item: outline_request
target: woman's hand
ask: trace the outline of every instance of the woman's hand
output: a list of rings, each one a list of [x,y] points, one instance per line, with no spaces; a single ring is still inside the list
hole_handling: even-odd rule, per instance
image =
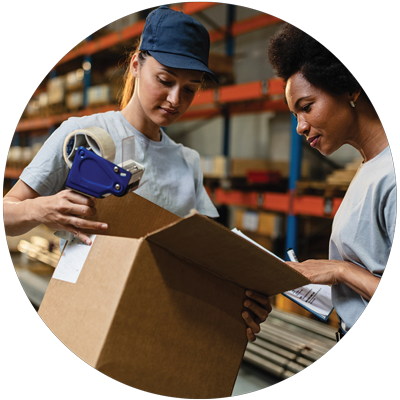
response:
[[[311,259],[300,263],[296,262],[286,262],[290,267],[296,270],[309,279],[312,283],[316,284],[335,285],[339,283],[340,278],[344,264],[351,264],[344,261],[334,260],[315,260]]]
[[[107,229],[107,224],[86,220],[85,217],[92,216],[96,214],[95,204],[93,199],[74,192],[68,189],[60,192],[53,196],[43,197],[39,197],[35,199],[36,204],[32,211],[33,219],[36,220],[52,229],[59,230],[68,231],[87,244],[91,244],[90,238],[81,231],[84,229],[94,230],[101,229]]]
[[[35,191],[23,182],[19,180],[3,199],[3,210],[6,234],[10,236],[17,236],[25,233],[32,229],[39,224],[43,224],[52,229],[58,230],[62,230],[70,232],[87,244],[91,244],[90,238],[82,232],[83,229],[94,230],[107,229],[107,224],[100,222],[86,220],[85,217],[93,215],[96,213],[93,200],[70,190],[64,190],[52,196],[41,196]]]
[[[369,301],[374,293],[380,280],[380,278],[374,275],[366,269],[351,262],[338,260],[308,260],[300,263],[294,262],[286,262],[290,267],[296,270],[309,279],[312,283],[329,285],[344,284],[346,285]]]
[[[244,305],[248,310],[244,311],[242,315],[248,326],[246,330],[247,337],[250,342],[254,342],[256,339],[255,333],[256,334],[260,332],[260,323],[264,322],[267,318],[272,309],[270,302],[268,297],[259,293],[253,291],[247,290],[246,293],[248,299],[245,300]]]

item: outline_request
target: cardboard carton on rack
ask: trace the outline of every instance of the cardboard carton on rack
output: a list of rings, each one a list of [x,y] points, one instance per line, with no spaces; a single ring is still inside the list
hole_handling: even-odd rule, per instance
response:
[[[285,264],[229,230],[204,216],[194,213],[185,218],[180,218],[133,193],[120,198],[111,196],[98,201],[96,219],[110,224],[106,234],[97,234],[75,284],[52,278],[38,313],[59,339],[78,356],[96,369],[123,383],[142,390],[166,396],[186,398],[217,398],[231,395],[247,343],[245,323],[241,316],[246,288],[272,295],[307,284],[308,280]]]

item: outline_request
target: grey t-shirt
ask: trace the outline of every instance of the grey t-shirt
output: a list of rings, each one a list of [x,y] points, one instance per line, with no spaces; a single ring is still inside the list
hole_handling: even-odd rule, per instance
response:
[[[195,151],[173,141],[162,131],[162,138],[160,142],[152,141],[134,128],[118,110],[79,118],[73,117],[62,123],[60,127],[49,137],[34,159],[21,175],[20,179],[42,196],[53,195],[64,189],[69,170],[63,158],[62,151],[65,138],[74,130],[91,127],[100,127],[109,133],[115,142],[116,148],[115,164],[120,164],[122,159],[122,139],[135,135],[135,145],[136,161],[145,167],[142,183],[135,193],[179,216],[183,217],[189,213],[191,209],[196,209],[199,213],[212,217],[218,217],[218,213],[211,201],[203,185],[203,179],[199,154]]]
[[[330,241],[329,254],[330,259],[349,261],[366,269],[376,276],[381,277],[386,266],[393,241],[396,217],[396,184],[392,157],[388,146],[384,151],[368,162],[361,164],[352,182],[334,219]],[[347,330],[351,328],[368,305],[368,301],[344,284],[332,286],[332,294],[333,304],[338,315],[345,324]]]

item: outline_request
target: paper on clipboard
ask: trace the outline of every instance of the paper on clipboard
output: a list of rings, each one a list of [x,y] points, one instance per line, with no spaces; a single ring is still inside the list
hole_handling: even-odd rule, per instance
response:
[[[332,303],[331,294],[331,287],[327,285],[310,284],[282,293],[282,294],[316,316],[325,321],[328,319],[334,308]],[[255,245],[284,262],[285,261],[276,255],[248,237],[239,230],[235,228],[231,231],[251,242]]]
[[[325,321],[329,318],[329,316],[333,310],[333,306],[331,296],[331,287],[327,285],[311,284],[299,288],[288,291],[283,293],[286,297],[290,299],[299,305]]]

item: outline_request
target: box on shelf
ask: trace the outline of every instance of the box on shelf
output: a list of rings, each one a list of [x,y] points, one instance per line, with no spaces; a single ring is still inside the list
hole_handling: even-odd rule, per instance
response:
[[[66,82],[65,76],[60,76],[49,79],[49,80],[47,84],[48,104],[50,106],[64,103],[65,93],[65,80]]]
[[[226,167],[226,156],[217,156],[211,157],[205,156],[201,156],[201,166],[204,177],[215,178],[225,178],[227,174]]]
[[[98,85],[92,86],[87,89],[87,97],[88,105],[91,106],[108,104],[114,102],[116,99],[117,89],[116,85],[106,84],[102,84]]]
[[[89,87],[86,92],[88,105],[93,106],[93,105],[104,104],[109,103],[110,99],[110,89],[109,85],[103,84],[101,85],[97,85]]]
[[[65,84],[66,90],[75,90],[83,88],[84,70],[81,68],[70,72],[66,74],[66,80]]]
[[[39,105],[39,101],[37,97],[33,97],[28,103],[24,111],[24,116],[28,117],[26,118],[31,118],[39,115],[39,111],[40,107]]]
[[[39,315],[52,331],[67,347],[88,364],[114,379],[138,389],[166,396],[186,398],[215,398],[231,396],[247,343],[246,326],[241,316],[246,288],[272,295],[310,283],[306,278],[275,258],[216,222],[196,213],[182,219],[132,192],[120,198],[112,196],[96,201],[97,214],[90,219],[108,222],[108,231],[99,231],[80,270],[74,272],[74,279],[60,277],[69,249],[65,249],[60,262],[49,285],[39,310]]]
[[[350,185],[351,182],[356,174],[358,169],[362,162],[362,158],[355,158],[353,161],[347,164],[344,169],[335,170],[332,174],[328,175],[326,179],[326,183],[330,185]]]
[[[283,178],[287,178],[289,175],[289,168],[290,166],[288,161],[280,161],[260,159],[253,159],[232,158],[230,161],[230,177],[247,177],[249,172],[262,171],[275,171],[280,173]],[[301,167],[301,175],[304,179],[309,176],[309,164],[307,160],[303,160]]]
[[[39,114],[42,116],[46,116],[48,113],[49,100],[48,99],[48,93],[46,92],[41,92],[38,96]]]
[[[68,93],[67,93],[65,101],[66,102],[66,106],[68,110],[77,110],[82,107],[83,107],[83,91],[76,91]]]
[[[273,239],[280,236],[282,232],[282,216],[278,214],[274,213],[251,210],[248,210],[240,208],[236,208],[234,212],[234,222],[237,229],[256,233],[267,236]]]
[[[234,67],[234,61],[233,57],[223,54],[211,52],[209,56],[209,67],[218,77],[221,85],[234,84],[235,80]],[[207,80],[206,85],[207,88],[212,88],[218,86],[210,80]]]
[[[7,166],[14,168],[24,168],[30,163],[34,156],[32,147],[28,146],[11,146],[7,156]]]
[[[214,73],[218,75],[221,74],[234,74],[233,58],[234,57],[223,54],[212,52],[209,55],[209,67]]]

